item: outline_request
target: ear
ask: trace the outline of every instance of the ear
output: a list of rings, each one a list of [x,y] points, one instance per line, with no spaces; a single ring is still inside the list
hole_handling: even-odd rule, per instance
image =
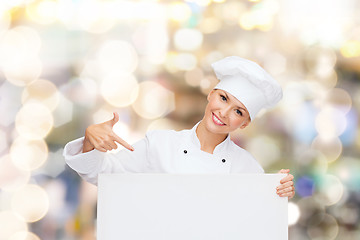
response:
[[[249,119],[245,121],[245,122],[241,127],[240,125],[240,129],[244,129],[246,127],[251,123],[250,119]]]
[[[208,95],[207,97],[207,101],[209,101],[211,96],[216,90],[217,89],[213,89]]]

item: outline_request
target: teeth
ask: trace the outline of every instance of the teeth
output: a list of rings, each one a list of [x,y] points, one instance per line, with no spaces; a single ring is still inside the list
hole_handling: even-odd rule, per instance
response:
[[[219,124],[224,125],[224,123],[219,120],[215,115],[214,113],[214,120]]]

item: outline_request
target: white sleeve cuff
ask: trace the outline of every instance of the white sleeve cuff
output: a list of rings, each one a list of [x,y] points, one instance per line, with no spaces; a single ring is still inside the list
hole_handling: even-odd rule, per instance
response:
[[[99,172],[101,169],[102,162],[106,154],[95,149],[86,153],[82,153],[84,137],[81,137],[70,142],[66,144],[63,153],[66,162],[72,169],[81,174],[87,174],[97,172]]]

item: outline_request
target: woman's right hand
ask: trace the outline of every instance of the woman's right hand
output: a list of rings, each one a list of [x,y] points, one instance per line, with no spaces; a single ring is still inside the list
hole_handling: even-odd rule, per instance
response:
[[[114,117],[110,120],[103,123],[90,125],[85,132],[85,136],[83,146],[83,153],[96,149],[101,152],[105,152],[109,150],[117,149],[117,142],[129,150],[134,151],[134,148],[129,144],[118,136],[113,131],[113,126],[118,122],[119,118],[118,113],[114,112]]]

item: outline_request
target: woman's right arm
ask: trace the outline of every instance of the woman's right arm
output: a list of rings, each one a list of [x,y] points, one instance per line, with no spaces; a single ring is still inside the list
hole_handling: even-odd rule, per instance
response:
[[[117,113],[114,113],[114,118],[106,122],[89,126],[86,130],[85,136],[70,142],[65,146],[63,154],[67,165],[77,172],[85,180],[96,185],[97,183],[97,177],[99,173],[110,173],[133,172],[145,172],[148,166],[147,160],[148,144],[148,139],[147,137],[135,143],[133,147],[118,136],[113,132],[112,128],[119,118]],[[116,142],[127,148],[115,153],[108,153],[107,151],[117,148]]]

